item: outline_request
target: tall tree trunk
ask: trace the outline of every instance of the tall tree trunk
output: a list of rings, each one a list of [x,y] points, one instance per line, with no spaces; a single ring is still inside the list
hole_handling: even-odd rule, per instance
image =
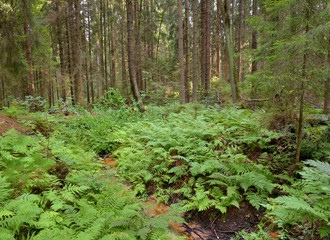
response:
[[[75,59],[75,69],[74,78],[75,98],[75,102],[81,104],[79,105],[84,106],[84,87],[82,75],[82,69],[81,48],[82,47],[81,40],[81,26],[80,5],[80,0],[75,0],[75,41],[74,45]]]
[[[30,36],[28,28],[28,24],[25,20],[24,25],[24,31],[26,39],[25,38],[26,52],[26,57],[29,68],[28,70],[29,84],[28,92],[30,96],[33,96],[34,94],[34,82],[33,67],[31,53],[31,49]]]
[[[185,82],[185,101],[187,104],[190,100],[190,22],[189,18],[190,16],[189,11],[190,13],[189,6],[189,0],[185,0],[185,16],[186,34],[185,32],[186,38],[186,68],[185,77],[186,75]]]
[[[183,33],[182,14],[182,4],[181,0],[179,0],[177,1],[178,11],[178,36],[179,58],[179,73],[180,97],[180,104],[184,104],[185,102],[185,84],[184,67],[184,63],[183,44]]]
[[[330,78],[328,74],[327,79],[325,82],[324,89],[324,114],[330,114]],[[329,55],[329,51],[326,57],[326,62],[328,63],[328,67],[330,63]]]
[[[202,45],[200,46],[201,52],[200,60],[201,66],[201,85],[205,95],[205,67],[206,43],[206,32],[205,21],[206,15],[205,11],[206,6],[205,4],[205,0],[201,0],[200,3],[200,7],[201,11],[200,15],[201,31],[200,44]]]
[[[237,70],[237,82],[240,82],[241,78],[240,80],[241,61],[241,48],[242,30],[242,24],[243,6],[243,0],[239,0],[239,17],[238,22],[239,26],[238,27],[238,41],[237,45],[238,51]]]
[[[73,34],[72,27],[69,23],[73,23],[72,2],[71,0],[67,0],[68,4],[68,13],[67,11],[68,17],[64,18],[66,19],[66,26],[67,32],[66,30],[67,42],[67,56],[68,70],[70,82],[70,89],[72,105],[75,105],[74,91],[72,78],[73,72],[73,65],[74,53],[72,45],[73,39]]]
[[[198,86],[197,81],[197,62],[198,48],[197,50],[198,44],[198,38],[197,40],[198,34],[198,0],[193,0],[193,101],[197,101],[197,90]]]
[[[230,72],[230,82],[233,101],[235,103],[237,103],[239,98],[238,88],[237,86],[237,82],[235,78],[234,69],[235,71],[234,62],[234,55],[232,43],[232,30],[230,20],[230,0],[226,0],[223,4],[222,0],[218,0],[223,19],[226,38],[226,42],[228,55],[229,68]]]
[[[252,35],[251,46],[252,50],[256,50],[258,46],[257,41],[257,31],[255,30],[252,31]],[[252,10],[252,14],[253,16],[257,16],[258,12],[258,0],[253,0]],[[257,70],[257,63],[256,61],[252,61],[251,72],[251,74],[254,74]]]
[[[88,6],[88,44],[89,58],[90,62],[89,62],[90,84],[90,90],[91,100],[93,104],[94,102],[94,80],[93,73],[92,48],[91,27],[91,23],[90,25],[91,19],[91,7],[89,1],[87,2]]]
[[[103,48],[104,54],[103,52],[104,60],[104,66],[103,71],[104,69],[104,74],[106,90],[107,92],[109,88],[108,72],[108,68],[107,47],[107,25],[109,25],[109,22],[107,22],[106,17],[106,13],[108,6],[107,7],[108,1],[106,0],[107,1],[102,0],[104,1],[103,6],[103,13],[102,11],[103,19],[103,28],[104,44]],[[110,44],[109,47],[110,49]]]
[[[104,54],[103,47],[103,13],[103,6],[102,2],[104,1],[99,1],[99,19],[98,23],[99,39],[99,48],[100,68],[101,76],[102,90],[103,94],[106,88],[104,72],[104,67],[103,52]]]
[[[305,84],[305,81],[307,78],[306,66],[307,62],[307,53],[308,43],[306,40],[305,45],[302,67],[302,77],[300,91],[299,113],[298,125],[297,140],[296,158],[296,162],[297,164],[300,160],[301,145],[303,137],[303,123],[304,117],[303,113],[304,107]],[[309,31],[309,27],[310,13],[312,5],[312,0],[307,0],[308,4],[305,7],[305,12],[306,16],[305,18],[307,22],[306,21],[305,34],[307,35]]]
[[[112,79],[111,81],[112,87],[115,87],[116,79],[116,61],[115,51],[116,47],[115,46],[115,33],[112,24],[111,25],[111,29],[112,33],[111,40],[111,73]]]
[[[126,66],[125,53],[125,49],[124,32],[124,19],[123,17],[123,22],[121,26],[121,51],[122,73],[122,83],[124,84],[125,88],[126,91],[127,89],[127,95],[128,93],[128,89],[127,87],[128,85],[126,73]]]
[[[210,56],[210,47],[211,49],[210,40],[210,20],[211,12],[210,14],[211,9],[210,0],[206,0],[206,6],[205,15],[206,13],[205,20],[205,32],[206,30],[205,37],[205,52],[206,50],[205,57],[205,90],[206,96],[208,96],[210,85],[210,70],[211,72],[210,66],[211,68],[210,61],[211,57]]]
[[[61,75],[60,76],[61,92],[61,96],[64,102],[66,102],[66,93],[65,74],[64,56],[63,49],[62,36],[61,25],[61,21],[60,8],[59,10],[60,5],[60,1],[58,1],[56,2],[57,20],[57,33],[59,48],[60,66],[60,71]]]
[[[135,99],[139,104],[139,108],[141,111],[145,110],[143,108],[142,101],[140,95],[140,93],[136,79],[135,73],[134,62],[133,38],[133,17],[132,4],[132,0],[126,0],[127,16],[127,28],[128,56],[128,60],[129,70],[130,80],[133,92],[133,95]]]

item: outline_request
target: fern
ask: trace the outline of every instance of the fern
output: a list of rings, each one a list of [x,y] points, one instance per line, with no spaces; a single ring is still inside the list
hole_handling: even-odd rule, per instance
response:
[[[322,221],[323,225],[319,230],[321,236],[329,236],[330,232],[329,228],[330,222],[330,210],[329,206],[330,202],[329,192],[330,180],[330,164],[321,162],[309,160],[304,163],[313,167],[309,167],[305,166],[301,172],[302,180],[296,182],[290,187],[282,187],[290,195],[286,196],[282,196],[272,200],[273,206],[269,214],[277,217],[285,224],[289,224],[294,222],[298,222],[303,224],[307,222],[311,228],[312,223],[318,220]]]

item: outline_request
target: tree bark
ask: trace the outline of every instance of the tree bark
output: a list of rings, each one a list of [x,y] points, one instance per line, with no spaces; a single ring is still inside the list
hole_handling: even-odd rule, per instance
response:
[[[177,1],[178,11],[178,38],[179,56],[178,54],[179,60],[179,73],[180,97],[179,102],[180,100],[180,104],[184,104],[185,102],[185,84],[184,67],[184,63],[183,44],[183,35],[182,16],[182,4],[181,0],[179,0]]]
[[[144,110],[141,99],[139,89],[137,83],[135,74],[134,61],[133,39],[133,19],[132,4],[132,0],[126,0],[127,16],[127,27],[128,55],[128,60],[129,70],[130,80],[133,92],[133,95],[135,99],[139,104],[139,108],[142,112]]]
[[[81,40],[81,26],[80,5],[80,0],[75,0],[75,42],[74,46],[75,56],[75,72],[74,76],[75,96],[75,102],[81,104],[79,105],[84,106],[84,86],[82,76],[82,69],[81,48],[82,47]]]
[[[24,31],[26,39],[25,38],[26,52],[26,57],[29,68],[28,70],[29,84],[28,92],[30,96],[33,96],[34,94],[34,82],[33,67],[31,53],[31,46],[29,32],[28,28],[28,24],[25,20],[24,25]]]
[[[197,62],[198,48],[197,50],[198,44],[198,38],[197,40],[198,34],[198,0],[193,0],[193,101],[197,101],[197,90],[198,86],[197,81]]]
[[[257,41],[257,34],[256,30],[253,30],[252,33],[251,48],[254,50],[256,50],[258,46]],[[258,6],[258,0],[253,0],[252,13],[253,16],[257,16]],[[251,74],[254,74],[257,70],[257,63],[256,61],[252,61],[251,72]]]
[[[103,52],[104,54],[103,45],[103,25],[102,27],[103,21],[103,13],[102,15],[103,10],[103,6],[102,2],[104,1],[99,1],[99,19],[98,23],[99,39],[99,48],[100,68],[101,75],[102,91],[104,93],[106,88],[105,81],[104,71],[104,67]]]
[[[66,93],[65,74],[64,56],[63,49],[62,37],[61,24],[61,16],[59,6],[60,8],[60,1],[57,1],[55,7],[56,5],[57,17],[57,33],[59,48],[60,65],[61,77],[60,75],[61,92],[61,96],[64,102],[66,102]]]
[[[185,101],[187,104],[190,100],[190,30],[189,11],[189,0],[185,0],[185,14],[186,36],[186,68],[185,77],[186,75],[185,82]]]
[[[205,52],[206,50],[205,57],[205,90],[206,96],[208,96],[210,87],[210,73],[211,69],[209,68],[211,67],[210,62],[211,57],[210,56],[211,45],[210,44],[210,15],[211,17],[210,9],[211,5],[210,4],[210,0],[206,0],[206,8],[205,15],[206,13],[205,20],[205,27],[206,31],[205,40]]]
[[[89,58],[90,62],[89,63],[90,85],[90,95],[92,103],[94,103],[94,86],[93,73],[92,48],[91,27],[91,23],[90,25],[91,19],[91,9],[89,1],[87,2],[88,6],[88,44]]]
[[[239,0],[239,17],[238,22],[239,26],[238,27],[238,41],[237,45],[238,51],[237,68],[237,82],[240,82],[241,78],[240,80],[241,61],[241,47],[242,29],[242,24],[243,6],[243,0]]]
[[[224,4],[222,0],[218,0],[223,19],[226,38],[226,42],[228,55],[229,68],[230,72],[230,82],[233,101],[236,104],[238,102],[239,96],[238,90],[237,83],[234,72],[235,67],[234,66],[234,55],[232,43],[232,32],[230,20],[230,0],[225,0]]]
[[[304,51],[302,67],[302,77],[300,91],[299,113],[298,126],[297,138],[296,159],[296,163],[299,163],[300,159],[301,145],[303,137],[303,123],[304,117],[303,113],[304,109],[304,105],[305,85],[305,81],[307,78],[306,68],[307,60],[307,54],[308,42],[306,42]],[[307,0],[308,4],[305,7],[306,21],[307,21],[305,29],[305,34],[307,35],[309,31],[310,10],[311,6],[312,5],[311,0]]]

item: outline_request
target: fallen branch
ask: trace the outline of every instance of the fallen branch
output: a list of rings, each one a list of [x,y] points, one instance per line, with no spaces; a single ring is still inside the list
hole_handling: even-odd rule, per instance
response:
[[[249,102],[258,102],[269,101],[270,99],[271,98],[261,99],[246,99],[241,96],[240,96],[242,100]]]
[[[204,238],[197,232],[186,224],[184,222],[183,225],[192,232],[194,233],[199,237],[200,237],[201,240],[205,240],[205,238]]]

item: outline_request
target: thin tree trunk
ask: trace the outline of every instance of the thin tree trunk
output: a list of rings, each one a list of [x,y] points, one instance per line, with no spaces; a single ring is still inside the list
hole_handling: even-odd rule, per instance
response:
[[[82,68],[81,49],[81,45],[82,47],[81,40],[81,26],[80,5],[80,0],[75,0],[75,42],[74,46],[75,58],[75,70],[74,77],[75,97],[75,102],[81,104],[79,105],[84,106],[84,88],[82,76]]]
[[[186,36],[186,70],[185,74],[186,78],[185,79],[185,101],[187,104],[190,100],[190,30],[189,11],[189,0],[185,0],[185,14]]]
[[[252,50],[256,50],[258,46],[257,41],[257,31],[255,30],[252,31],[252,35],[251,46]],[[252,13],[253,16],[257,16],[258,6],[258,0],[253,0]],[[251,72],[251,74],[254,74],[257,70],[257,63],[256,61],[252,61]]]
[[[106,11],[108,6],[107,5],[108,1],[105,1],[103,7],[103,13],[102,11],[103,19],[103,28],[104,44],[103,48],[104,54],[103,52],[104,58],[104,65],[103,69],[104,71],[104,75],[105,81],[106,91],[108,91],[109,87],[108,70],[108,66],[107,49],[107,25],[109,24],[106,19]],[[110,49],[110,44],[109,47]],[[100,0],[102,1],[104,0]]]
[[[197,81],[197,62],[198,48],[197,50],[198,44],[198,38],[197,40],[198,34],[198,0],[193,0],[193,101],[197,101],[197,90],[198,86]]]
[[[99,19],[98,23],[99,37],[99,49],[100,67],[101,76],[102,90],[103,94],[106,88],[105,82],[104,69],[103,52],[103,25],[102,27],[103,21],[102,13],[103,11],[103,6],[102,2],[104,1],[99,1]]]
[[[303,113],[304,109],[304,105],[305,85],[305,81],[307,77],[306,69],[307,59],[307,52],[308,42],[306,42],[304,51],[302,67],[302,76],[300,94],[300,100],[298,125],[297,140],[296,158],[296,162],[297,164],[300,160],[301,145],[303,137],[303,123],[304,117]],[[306,19],[307,23],[306,24],[305,32],[306,36],[309,31],[309,22],[310,14],[311,0],[308,0],[308,4],[305,8],[306,14]]]
[[[115,39],[115,35],[114,30],[111,25],[112,32],[111,43],[111,65],[112,81],[112,86],[115,87],[116,79],[116,61],[115,50],[116,48],[115,43],[116,45]]]
[[[237,82],[240,82],[241,78],[240,80],[241,61],[241,48],[242,26],[242,14],[243,8],[242,3],[243,5],[243,0],[239,0],[239,14],[238,25],[239,23],[238,30],[238,41],[237,45],[238,51],[237,70]]]
[[[201,25],[201,48],[200,46],[201,52],[201,62],[200,60],[201,66],[201,85],[203,90],[205,91],[205,62],[206,46],[205,42],[206,36],[205,18],[205,8],[206,8],[205,4],[205,0],[201,0],[200,3],[201,12],[200,16],[201,20],[200,19]],[[205,95],[205,92],[204,93]]]
[[[34,94],[34,82],[33,67],[31,55],[31,47],[29,33],[28,27],[28,23],[26,22],[24,22],[24,31],[26,38],[25,42],[26,48],[26,57],[29,68],[28,70],[29,84],[28,92],[30,96],[33,96]]]
[[[60,3],[59,1],[56,2],[57,20],[57,34],[59,46],[60,67],[61,73],[60,79],[61,89],[61,96],[64,102],[66,102],[66,93],[65,74],[64,56],[63,49],[62,37],[61,24],[61,20],[59,7]]]
[[[330,80],[329,73],[326,82],[325,80],[324,91],[324,114],[330,114]],[[330,63],[329,58],[329,54],[327,54],[326,59],[326,63],[328,63],[328,67]]]
[[[122,83],[124,84],[125,88],[126,91],[127,89],[127,95],[128,93],[128,89],[127,87],[128,85],[126,73],[126,67],[125,52],[124,35],[124,19],[123,17],[123,22],[121,26],[121,51],[122,57],[121,55],[122,65]]]
[[[132,4],[132,0],[126,0],[127,16],[127,28],[128,54],[128,58],[129,72],[131,84],[133,92],[134,99],[139,103],[139,107],[141,111],[144,111],[140,95],[139,89],[137,83],[135,74],[134,61],[133,39],[133,17]]]
[[[185,102],[185,84],[184,67],[184,63],[183,44],[183,35],[182,16],[182,4],[181,0],[179,0],[177,1],[178,11],[178,36],[179,56],[179,74],[180,96],[180,104],[184,104]]]
[[[235,103],[237,103],[239,98],[238,88],[237,86],[237,82],[235,78],[234,69],[235,69],[234,64],[234,55],[232,43],[232,33],[230,19],[230,2],[229,0],[225,0],[223,4],[222,0],[218,0],[222,15],[223,19],[226,38],[227,50],[228,54],[228,58],[230,74],[230,82],[233,101]]]
[[[94,80],[93,73],[92,54],[92,50],[91,27],[91,23],[90,25],[91,19],[91,9],[89,1],[87,1],[88,7],[88,43],[89,41],[88,46],[90,65],[89,64],[90,81],[90,90],[91,100],[93,104],[94,102]]]
[[[205,57],[205,91],[207,97],[209,93],[210,83],[210,61],[211,57],[210,56],[210,18],[211,15],[210,10],[210,0],[206,0],[206,6],[205,15],[206,13],[205,20],[205,28],[206,33],[205,40],[205,52],[206,50]]]
[[[66,24],[67,32],[66,30],[67,40],[67,52],[68,70],[70,82],[70,89],[72,105],[75,105],[74,91],[72,77],[73,72],[72,69],[74,56],[73,52],[74,53],[73,49],[72,44],[73,35],[72,26],[69,25],[69,22],[73,23],[72,12],[72,4],[71,0],[68,0],[68,16],[66,19]]]

